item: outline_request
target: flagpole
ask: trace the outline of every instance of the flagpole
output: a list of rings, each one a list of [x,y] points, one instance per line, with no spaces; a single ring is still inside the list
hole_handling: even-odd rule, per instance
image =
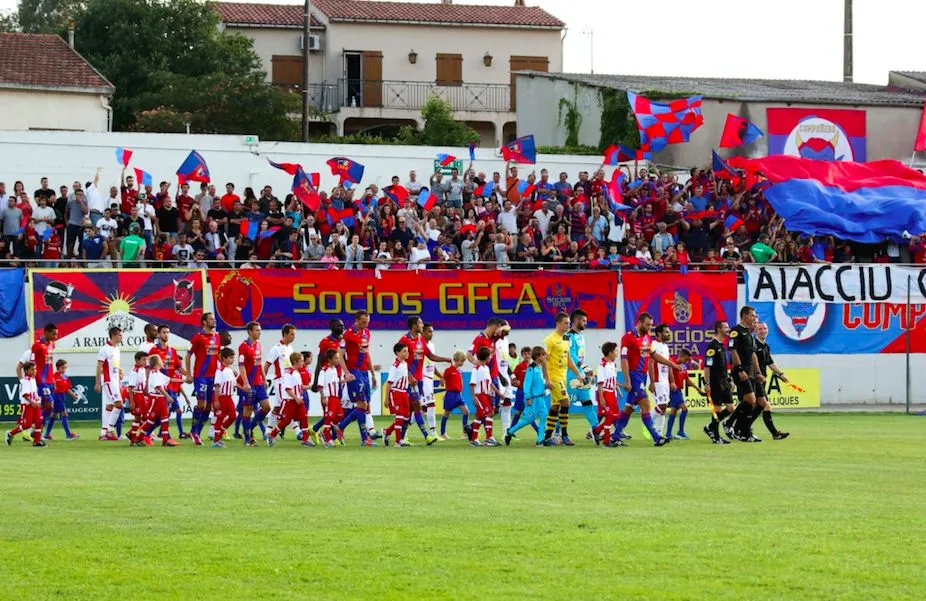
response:
[[[914,160],[915,160],[916,150],[914,150],[911,156],[910,162],[909,162],[908,166],[911,168],[913,168]]]

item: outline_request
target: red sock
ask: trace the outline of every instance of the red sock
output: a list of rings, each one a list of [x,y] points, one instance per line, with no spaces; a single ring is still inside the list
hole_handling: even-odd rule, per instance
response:
[[[21,426],[17,425],[10,432],[11,436],[14,435],[18,434],[24,430]]]
[[[41,426],[38,427],[33,429],[32,435],[32,439],[34,443],[36,443],[40,442],[41,438]]]
[[[224,430],[220,429],[216,429],[214,433],[214,442],[216,443],[220,442],[224,433]]]
[[[493,418],[487,417],[485,420],[485,428],[486,438],[488,439],[493,437]]]
[[[331,426],[326,423],[323,427],[322,431],[323,435],[323,439],[325,443],[331,442]]]
[[[481,426],[481,421],[478,419],[472,423],[472,433],[470,439],[472,441],[478,440],[479,434],[479,430]]]

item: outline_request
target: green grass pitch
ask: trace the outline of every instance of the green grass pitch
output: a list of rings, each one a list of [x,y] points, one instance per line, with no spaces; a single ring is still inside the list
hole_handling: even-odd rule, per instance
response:
[[[126,443],[98,443],[95,426],[81,426],[82,439],[35,450],[20,440],[0,449],[0,566],[0,600],[70,599],[135,601],[146,599],[402,600],[469,599],[508,600],[630,599],[651,600],[893,600],[926,598],[926,418],[867,414],[778,414],[777,425],[792,432],[790,440],[712,447],[699,430],[706,418],[700,414],[688,420],[692,440],[654,449],[641,438],[636,417],[629,430],[635,437],[627,449],[603,449],[583,440],[573,448],[535,448],[526,435],[510,448],[470,449],[460,440],[406,449],[356,447],[356,428],[349,430],[349,447],[302,449],[289,437],[275,448],[195,448],[186,440],[181,448],[129,448]],[[766,435],[760,420],[755,431]]]

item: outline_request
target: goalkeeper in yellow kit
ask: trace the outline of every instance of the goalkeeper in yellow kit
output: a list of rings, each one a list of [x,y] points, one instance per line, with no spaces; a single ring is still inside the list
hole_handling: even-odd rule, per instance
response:
[[[567,377],[584,377],[572,360],[569,351],[569,342],[566,337],[569,326],[569,315],[565,313],[558,313],[555,322],[555,330],[543,340],[548,357],[544,367],[544,377],[548,387],[551,391],[551,406],[547,418],[543,444],[547,446],[555,445],[552,435],[558,420],[563,444],[569,446],[575,445],[568,437],[569,400],[566,388]]]

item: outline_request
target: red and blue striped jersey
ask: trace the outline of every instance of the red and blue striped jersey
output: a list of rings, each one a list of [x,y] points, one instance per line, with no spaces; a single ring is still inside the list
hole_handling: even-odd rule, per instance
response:
[[[427,346],[423,338],[420,334],[414,337],[407,333],[400,338],[399,343],[406,345],[409,352],[407,361],[408,371],[411,377],[418,381],[423,380],[424,358],[433,356]]]
[[[496,354],[495,341],[491,338],[486,336],[484,332],[480,332],[474,340],[469,350],[475,357],[481,348],[488,348],[491,352],[491,354],[487,364],[491,378],[497,378],[499,375],[498,365],[494,355]]]
[[[355,327],[351,327],[344,332],[343,337],[346,353],[346,365],[349,370],[367,371],[369,362],[369,349],[371,337],[370,331],[366,328],[358,331]]]
[[[54,361],[53,357],[54,347],[54,342],[47,342],[43,336],[31,346],[32,359],[35,363],[36,367],[35,381],[37,385],[47,384],[54,385]]]
[[[194,363],[192,374],[193,378],[214,378],[218,367],[218,354],[221,348],[221,341],[218,332],[208,333],[202,331],[193,335],[191,339],[191,347],[189,353],[193,355]]]
[[[265,385],[265,375],[263,369],[262,347],[259,341],[251,343],[250,339],[247,339],[239,345],[238,353],[239,371],[242,376],[247,378],[247,382],[252,386],[261,385]]]
[[[635,331],[629,331],[621,338],[621,358],[627,360],[631,372],[637,372],[645,375],[648,371],[648,364],[652,341],[649,335],[639,336]]]

